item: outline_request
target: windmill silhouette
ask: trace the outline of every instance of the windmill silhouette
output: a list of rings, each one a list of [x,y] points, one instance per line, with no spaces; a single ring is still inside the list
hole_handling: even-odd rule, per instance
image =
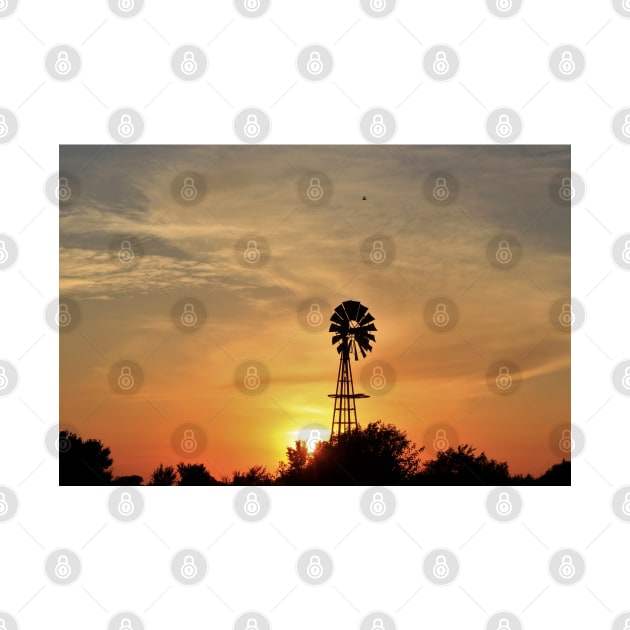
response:
[[[370,396],[362,393],[355,393],[353,382],[350,358],[353,354],[357,362],[359,351],[364,359],[366,355],[366,350],[372,352],[370,341],[375,342],[375,337],[372,333],[377,330],[374,324],[374,318],[368,311],[367,307],[356,301],[348,300],[336,307],[330,319],[331,323],[328,331],[333,333],[332,344],[337,344],[337,350],[340,356],[336,393],[328,396],[335,399],[330,439],[331,443],[343,433],[358,428],[355,399],[360,398],[366,398]]]

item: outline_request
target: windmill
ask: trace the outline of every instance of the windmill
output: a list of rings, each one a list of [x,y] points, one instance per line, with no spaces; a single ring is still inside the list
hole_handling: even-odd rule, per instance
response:
[[[368,398],[366,394],[354,392],[350,358],[353,354],[357,362],[359,353],[365,359],[367,351],[373,351],[370,343],[376,340],[372,333],[377,330],[374,324],[374,317],[368,312],[368,308],[356,301],[348,300],[339,305],[332,314],[329,332],[333,333],[332,344],[337,344],[337,350],[340,356],[336,393],[328,396],[335,399],[331,433],[330,438],[331,442],[345,432],[358,428],[355,400],[359,398]]]

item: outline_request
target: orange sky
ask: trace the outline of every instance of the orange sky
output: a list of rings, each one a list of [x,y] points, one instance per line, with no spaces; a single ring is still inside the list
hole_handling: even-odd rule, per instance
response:
[[[570,295],[570,209],[552,201],[549,185],[570,168],[570,147],[253,146],[187,147],[165,146],[73,146],[60,149],[60,172],[74,188],[71,203],[61,205],[60,294],[78,302],[82,319],[76,328],[60,335],[60,424],[112,447],[115,474],[141,474],[147,480],[158,463],[204,462],[215,478],[259,463],[274,471],[288,445],[315,425],[329,428],[339,359],[326,329],[315,332],[304,323],[302,303],[316,297],[333,307],[349,298],[369,306],[378,330],[373,354],[352,364],[356,389],[373,395],[357,403],[360,424],[380,418],[404,429],[417,444],[431,448],[436,425],[445,425],[449,439],[472,444],[492,458],[509,461],[511,472],[539,474],[562,457],[553,445],[557,432],[570,424],[570,336],[550,323],[552,303]],[[143,385],[132,395],[120,395],[109,385],[111,366],[128,359],[142,367]],[[487,384],[489,366],[504,359],[520,367],[521,384],[513,394],[499,395]],[[270,375],[268,388],[258,395],[245,394],[234,383],[238,365],[253,360],[266,367]],[[452,330],[437,332],[425,324],[424,309],[436,298],[448,298],[458,307],[458,322]],[[206,323],[194,332],[183,332],[173,323],[172,308],[184,298],[198,299],[207,311]],[[498,269],[489,264],[488,246],[506,234],[520,241],[522,256],[512,269]],[[453,203],[443,207],[431,202],[429,183],[437,172],[458,180]],[[257,239],[268,260],[261,268],[243,265],[239,248],[243,240]],[[195,425],[205,449],[190,460],[178,448],[185,425]],[[129,268],[117,263],[112,243],[128,237],[143,250]],[[391,264],[378,266],[366,262],[365,241],[383,237]],[[177,201],[181,181],[194,172],[202,199],[192,206]],[[324,205],[305,204],[303,186],[319,173],[327,195]],[[391,388],[382,394],[369,386],[375,362],[383,366]]]

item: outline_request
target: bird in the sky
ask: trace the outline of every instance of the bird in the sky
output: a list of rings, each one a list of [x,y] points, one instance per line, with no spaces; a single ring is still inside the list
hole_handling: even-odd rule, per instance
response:
[[[367,198],[368,197],[364,196],[363,195],[362,200],[366,200]]]

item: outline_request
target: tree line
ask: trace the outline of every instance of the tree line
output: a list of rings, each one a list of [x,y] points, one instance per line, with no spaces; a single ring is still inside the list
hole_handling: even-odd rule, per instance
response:
[[[287,447],[285,461],[279,461],[276,471],[268,471],[265,466],[255,465],[244,471],[235,470],[229,475],[217,479],[211,475],[204,463],[159,464],[146,482],[141,475],[114,476],[111,449],[96,439],[85,439],[70,431],[59,431],[59,485],[151,485],[155,486],[194,485],[571,485],[570,461],[562,460],[537,477],[510,474],[508,464],[491,459],[471,445],[463,444],[438,452],[433,459],[422,459],[425,446],[417,447],[403,431],[391,424],[377,421],[341,435],[333,441],[320,441],[311,452],[305,440],[297,440],[294,446]]]

